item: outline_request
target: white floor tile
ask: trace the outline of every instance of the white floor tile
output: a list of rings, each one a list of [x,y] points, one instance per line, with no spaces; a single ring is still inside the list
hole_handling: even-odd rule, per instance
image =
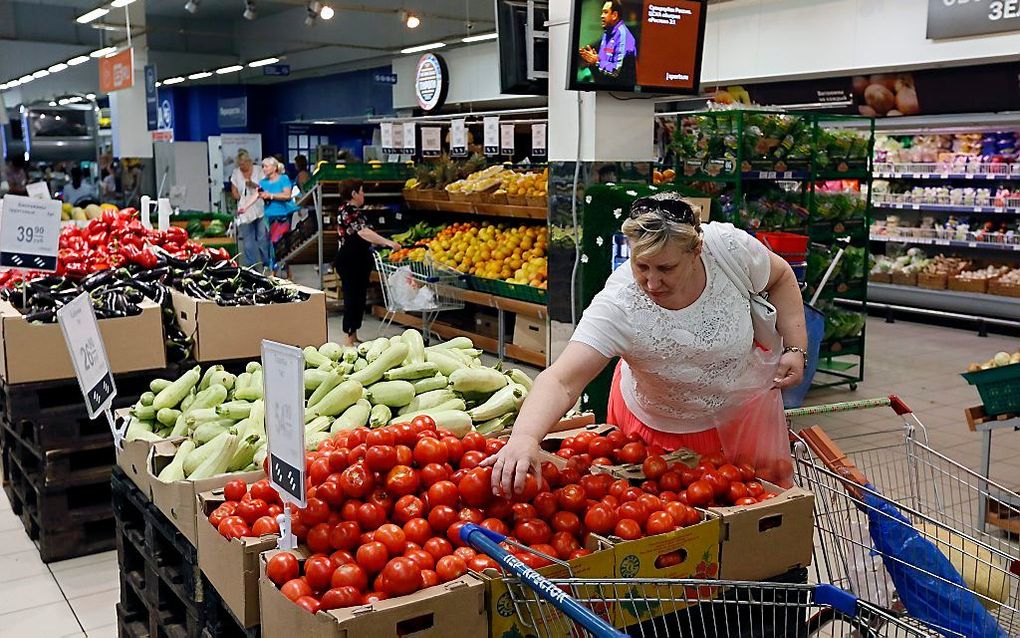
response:
[[[56,583],[48,572],[32,576],[0,583],[0,614],[36,607],[64,600],[64,597]]]
[[[117,624],[113,624],[93,629],[89,629],[84,635],[88,638],[118,638],[118,628]]]
[[[0,614],[0,636],[12,638],[30,636],[37,638],[45,638],[72,635],[81,635],[81,628],[72,611],[64,599],[57,602],[10,613]]]
[[[30,549],[36,550],[36,546],[29,538],[23,527],[6,531],[0,531],[0,555],[21,552]]]
[[[20,519],[9,509],[5,510],[0,510],[0,532],[8,531],[18,529],[23,529],[23,525]]]
[[[0,556],[0,582],[9,582],[26,577],[44,574],[49,575],[46,566],[42,561],[39,554],[35,549],[33,549]]]
[[[117,564],[117,553],[115,549],[110,551],[54,562],[49,564],[50,569],[56,574],[62,571],[75,569],[86,566],[110,563]]]
[[[10,503],[7,497],[6,493],[0,490],[0,512],[5,511],[10,511],[11,507]]]
[[[85,596],[69,599],[72,608],[81,625],[85,628],[86,632],[117,623],[116,605],[120,600],[120,593],[119,586],[113,589]]]
[[[59,571],[54,570],[54,576],[66,598],[73,599],[110,590],[119,588],[119,568],[115,555],[112,559]]]

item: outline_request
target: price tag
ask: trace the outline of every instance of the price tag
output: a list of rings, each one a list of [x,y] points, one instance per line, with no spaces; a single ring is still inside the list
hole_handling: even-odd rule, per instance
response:
[[[514,124],[501,124],[500,129],[500,154],[508,156],[513,156],[515,151],[515,128]]]
[[[947,246],[950,245],[950,241],[945,239],[935,239],[934,242],[935,245]]]
[[[437,157],[441,155],[441,129],[438,127],[424,127],[421,129],[422,157]]]
[[[380,146],[381,144],[383,154],[392,154],[396,152],[394,145],[393,130],[393,123],[380,123]]]
[[[464,119],[454,119],[451,124],[451,157],[462,157],[467,156],[467,134],[466,123]]]
[[[26,189],[29,197],[33,199],[49,200],[52,198],[49,190],[48,185],[44,180],[39,182],[31,183],[26,185]]]
[[[106,413],[116,445],[120,447],[127,424],[121,430],[116,427],[110,409],[113,399],[117,394],[114,380],[111,373],[104,343],[101,336],[89,293],[85,291],[60,308],[56,313],[59,324],[68,348],[89,416],[94,419],[102,412]]]
[[[968,173],[964,175],[964,178],[968,180],[973,180],[975,177],[976,176],[972,173]]]
[[[532,157],[547,157],[547,123],[537,123],[531,125],[532,137]]]
[[[911,207],[914,210],[920,210],[920,205],[918,204],[912,204]]]
[[[977,246],[977,242],[975,242],[971,241],[973,242],[968,242],[968,247],[971,248],[976,248]]]
[[[262,340],[262,355],[270,479],[273,486],[280,494],[283,500],[304,508],[306,503],[305,476],[304,385],[303,381],[304,361],[302,349],[266,340]]]
[[[980,213],[984,211],[983,207],[978,206],[974,206],[976,207],[973,207],[973,212],[978,213]]]
[[[940,173],[939,178],[944,180],[949,178],[949,173]]]
[[[500,134],[498,117],[487,117],[483,119],[484,133],[483,137],[484,143],[484,154],[488,156],[493,156],[498,154],[499,150],[499,141]]]
[[[769,172],[762,172],[760,173],[760,177],[764,179],[774,179],[777,177],[777,173],[772,171],[767,171]]]
[[[411,122],[403,123],[403,154],[413,155],[416,150],[416,134],[415,123]]]
[[[403,137],[404,129],[402,125],[396,124],[398,125],[392,125],[392,139],[393,149],[391,153],[393,155],[397,155],[403,152]]]
[[[44,200],[12,195],[6,195],[3,223],[0,227],[0,266],[30,270],[56,271],[59,241],[61,201],[48,199]]]

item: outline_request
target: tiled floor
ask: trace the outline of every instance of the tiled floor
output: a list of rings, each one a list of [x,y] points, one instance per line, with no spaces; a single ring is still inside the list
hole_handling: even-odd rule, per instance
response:
[[[972,360],[985,360],[999,350],[1012,351],[1020,344],[1015,339],[1000,337],[979,338],[973,333],[903,322],[888,324],[874,317],[868,324],[867,380],[853,394],[845,388],[814,392],[808,402],[824,403],[897,394],[906,401],[927,427],[932,446],[969,467],[977,467],[980,450],[979,435],[968,430],[962,409],[978,403],[976,394],[958,374]],[[0,637],[58,638],[63,636],[116,637],[115,603],[120,599],[115,551],[46,565],[41,562],[32,542],[28,539],[5,497],[0,493]],[[881,432],[895,432],[900,422],[891,410],[887,408],[800,419],[794,424],[797,428],[820,423],[833,438],[856,437],[856,441],[873,441]],[[1020,484],[1020,432],[996,434],[992,454],[992,476],[1015,487]],[[373,337],[378,323],[368,319],[361,337]],[[329,326],[334,339],[340,336],[339,317],[330,317]]]

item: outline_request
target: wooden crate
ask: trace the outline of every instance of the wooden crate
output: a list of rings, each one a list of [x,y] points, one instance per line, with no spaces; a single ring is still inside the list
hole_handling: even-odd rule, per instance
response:
[[[989,279],[968,279],[957,277],[952,277],[948,279],[948,289],[953,291],[979,293],[988,293]]]
[[[948,274],[944,273],[938,273],[934,274],[928,273],[920,273],[917,277],[917,281],[916,285],[923,288],[937,290],[946,290],[948,283]]]
[[[909,286],[918,286],[918,275],[914,273],[893,272],[891,275],[891,283],[898,285]]]
[[[1006,282],[999,280],[994,280],[989,282],[988,293],[991,294],[1003,296],[1020,298],[1020,283]]]
[[[892,283],[892,277],[890,273],[869,273],[868,279],[872,282],[881,283]]]

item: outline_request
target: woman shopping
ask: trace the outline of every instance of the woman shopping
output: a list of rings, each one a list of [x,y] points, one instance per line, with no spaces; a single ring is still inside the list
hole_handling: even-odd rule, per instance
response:
[[[537,471],[539,442],[558,420],[573,407],[584,389],[615,356],[621,359],[614,373],[606,421],[666,451],[684,447],[700,454],[723,453],[733,431],[741,431],[752,449],[768,440],[788,448],[778,389],[796,386],[802,380],[807,340],[802,299],[794,273],[788,264],[747,233],[728,224],[713,223],[702,226],[691,205],[673,192],[636,199],[622,227],[630,248],[631,259],[616,270],[586,310],[561,357],[539,375],[520,412],[507,446],[484,463],[493,466],[493,492],[521,491],[528,470]],[[744,399],[752,396],[776,416],[769,431],[756,431],[760,421],[747,422],[742,417],[756,412]],[[767,292],[768,304],[759,295]]]
[[[262,160],[262,171],[264,176],[259,182],[260,196],[265,203],[265,215],[269,225],[269,241],[274,248],[290,230],[290,217],[298,208],[293,199],[293,184],[285,172],[283,166],[276,158],[268,157]],[[282,265],[276,263],[274,250],[272,262],[274,270],[281,269]]]
[[[340,187],[340,195],[343,202],[337,216],[339,245],[334,267],[340,279],[343,297],[344,309],[342,328],[345,335],[345,345],[352,346],[358,343],[357,331],[361,327],[366,304],[368,282],[373,263],[371,249],[373,245],[399,250],[401,245],[378,234],[369,225],[361,209],[365,201],[363,182],[359,180],[345,180]]]
[[[264,208],[263,201],[259,196],[259,182],[263,177],[260,167],[255,166],[248,151],[241,149],[237,155],[237,166],[231,175],[231,192],[237,203],[237,233],[245,265],[252,266],[259,264],[269,267],[271,260],[268,227],[264,219]]]

